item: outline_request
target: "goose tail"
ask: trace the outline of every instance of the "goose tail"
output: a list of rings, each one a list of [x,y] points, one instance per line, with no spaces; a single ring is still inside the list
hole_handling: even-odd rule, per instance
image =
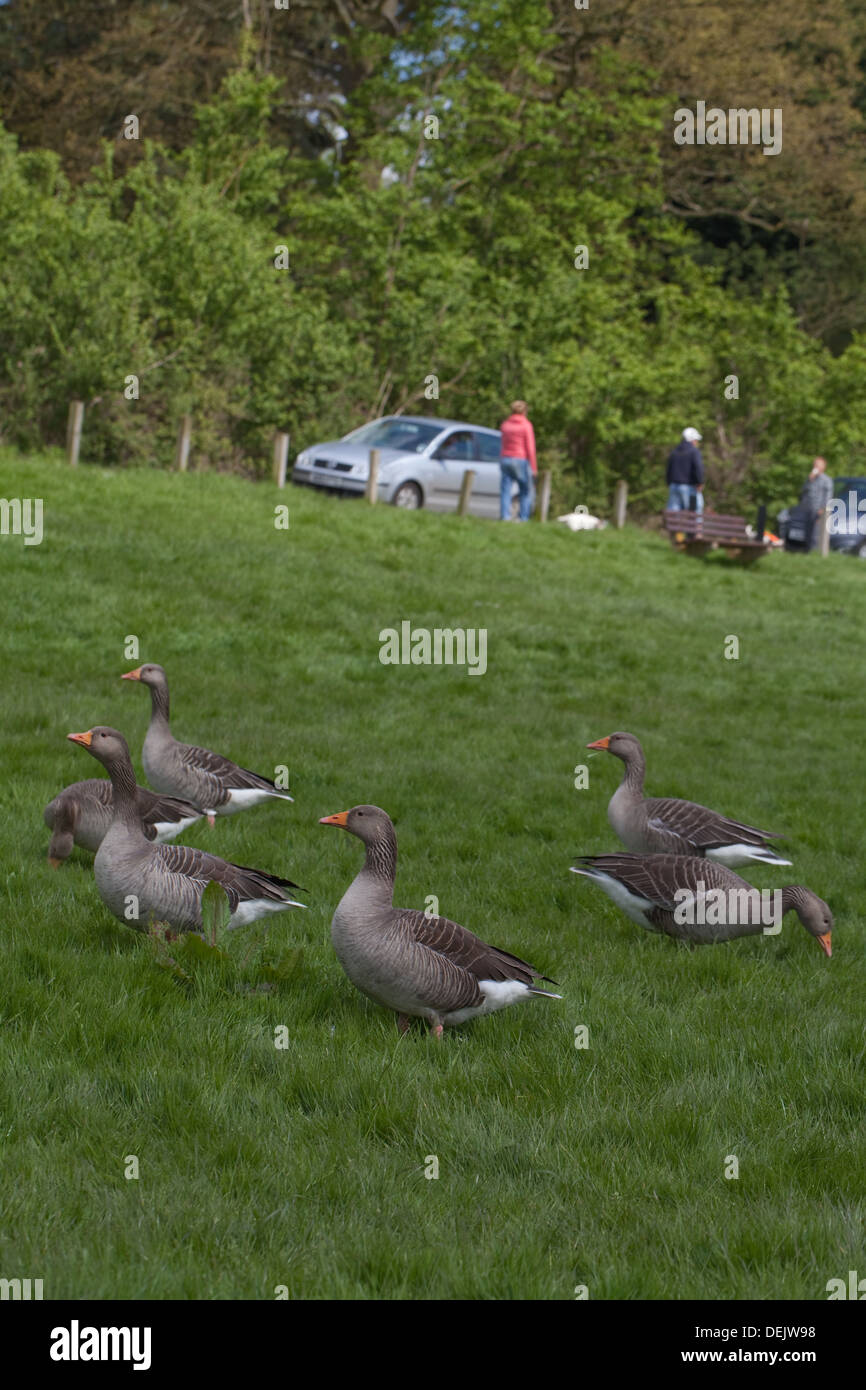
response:
[[[761,846],[745,844],[733,844],[713,848],[705,851],[705,857],[710,860],[714,860],[730,868],[735,868],[746,863],[755,862],[776,866],[791,866],[792,862],[779,854],[769,846]]]

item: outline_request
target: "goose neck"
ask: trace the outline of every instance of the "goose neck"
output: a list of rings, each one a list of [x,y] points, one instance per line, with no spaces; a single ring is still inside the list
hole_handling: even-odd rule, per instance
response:
[[[112,789],[112,795],[115,818],[140,830],[140,816],[137,800],[137,785],[131,760],[128,757],[114,761],[108,768]]]
[[[639,798],[643,795],[646,765],[643,753],[637,750],[629,752],[624,759],[624,771],[621,785],[626,787]]]
[[[396,836],[390,828],[375,840],[366,844],[365,862],[361,872],[368,890],[372,890],[377,897],[386,897],[389,905],[392,903],[397,861],[397,851]]]
[[[161,725],[167,729],[169,725],[169,693],[167,687],[163,685],[154,685],[150,687],[151,701],[151,725]]]

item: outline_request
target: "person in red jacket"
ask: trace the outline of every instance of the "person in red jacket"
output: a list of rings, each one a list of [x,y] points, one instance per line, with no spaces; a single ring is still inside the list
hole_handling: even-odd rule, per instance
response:
[[[501,425],[501,453],[500,514],[503,521],[511,519],[512,482],[517,481],[519,492],[519,520],[528,521],[532,507],[532,477],[537,471],[535,440],[533,427],[526,414],[527,407],[526,402],[518,400],[511,403],[511,414]]]

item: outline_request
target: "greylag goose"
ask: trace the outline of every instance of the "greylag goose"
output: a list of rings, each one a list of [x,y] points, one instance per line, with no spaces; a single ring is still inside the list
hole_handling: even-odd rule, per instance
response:
[[[393,908],[393,895],[397,856],[396,832],[388,815],[377,806],[363,805],[321,819],[320,824],[339,826],[361,839],[366,848],[365,863],[337,906],[331,926],[332,941],[340,963],[352,983],[372,1000],[398,1013],[398,1028],[405,1033],[411,1016],[426,1019],[435,1037],[441,1038],[444,1025],[452,1026],[533,996],[562,997],[534,986],[534,978],[555,984],[527,962],[487,944],[457,923],[419,911]]]
[[[592,750],[605,750],[625,763],[624,778],[609,803],[608,816],[610,824],[627,849],[635,853],[669,853],[699,856],[714,860],[732,868],[754,861],[780,866],[790,865],[790,861],[779,856],[767,842],[776,835],[730,819],[697,803],[675,798],[648,798],[643,796],[646,762],[640,742],[630,733],[617,732],[586,746]]]
[[[172,735],[169,724],[169,691],[165,671],[159,664],[147,663],[123,675],[122,679],[137,681],[147,686],[151,694],[151,718],[142,750],[142,761],[148,780],[157,791],[191,801],[202,808],[212,826],[215,816],[232,814],[273,798],[293,801],[292,797],[264,776],[243,768],[218,753],[177,741]]]
[[[97,851],[114,816],[111,781],[102,777],[77,782],[65,788],[44,809],[44,822],[53,831],[48,852],[49,865],[56,868],[69,857],[74,844],[92,851]],[[134,792],[144,835],[149,841],[169,842],[201,817],[202,812],[190,803],[173,798],[159,795],[138,785]]]
[[[783,915],[793,908],[807,930],[830,958],[833,915],[827,903],[806,887],[795,885],[762,893],[725,866],[698,857],[673,854],[634,855],[626,852],[606,855],[581,857],[572,872],[591,878],[634,921],[648,929],[697,944],[710,944],[766,931],[777,934]]]
[[[292,900],[287,890],[298,888],[292,881],[233,863],[191,847],[151,843],[143,832],[135,795],[135,777],[127,744],[118,730],[98,725],[87,732],[67,734],[68,739],[87,749],[108,771],[112,785],[114,816],[95,857],[94,873],[99,893],[109,910],[123,922],[141,928],[160,921],[180,931],[201,930],[201,897],[208,882],[217,881],[227,893],[231,910],[230,927],[242,926],[267,914],[305,905]]]

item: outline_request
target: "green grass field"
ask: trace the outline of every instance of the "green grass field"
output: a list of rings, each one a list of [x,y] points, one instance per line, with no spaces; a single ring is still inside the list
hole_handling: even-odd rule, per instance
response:
[[[65,468],[56,457],[26,460],[0,457],[0,494],[45,499],[43,544],[0,537],[3,603],[2,949],[0,1275],[44,1279],[45,1298],[271,1299],[282,1284],[293,1298],[572,1299],[579,1284],[595,1299],[824,1298],[828,1279],[866,1268],[862,890],[863,565],[846,557],[770,556],[753,570],[676,555],[663,539],[634,530],[575,535],[556,525],[521,527],[375,508],[223,477]],[[150,699],[120,679],[128,635],[170,675],[173,731],[264,772],[287,763],[295,800],[189,829],[185,841],[293,878],[309,890],[310,910],[285,914],[269,929],[268,953],[303,948],[299,968],[269,993],[250,986],[250,973],[198,970],[190,987],[159,967],[150,941],[117,924],[99,901],[87,853],[51,871],[42,808],[63,785],[100,771],[64,734],[106,722],[126,732],[138,770]],[[617,728],[636,732],[648,752],[648,791],[689,797],[789,835],[794,869],[755,869],[758,887],[803,881],[829,901],[837,917],[831,961],[790,915],[780,935],[695,950],[643,932],[568,868],[575,853],[618,849],[605,815],[621,764],[583,746]],[[419,1026],[401,1039],[391,1016],[357,994],[339,969],[328,938],[332,910],[362,861],[362,845],[317,818],[369,800],[392,814],[400,842],[397,905],[422,907],[435,894],[441,911],[557,978],[564,1001],[536,1000],[431,1040]],[[416,626],[488,629],[488,670],[482,678],[454,668],[381,665],[378,632],[408,619]],[[276,503],[290,506],[289,530],[274,528]],[[589,764],[589,789],[575,789],[574,768]],[[589,1049],[574,1048],[575,1025],[589,1027]],[[739,660],[723,657],[728,635],[740,640]],[[124,1178],[128,1154],[139,1158],[139,1179]],[[739,1158],[739,1179],[724,1178],[728,1155]],[[439,1179],[424,1178],[429,1155],[439,1158]]]

